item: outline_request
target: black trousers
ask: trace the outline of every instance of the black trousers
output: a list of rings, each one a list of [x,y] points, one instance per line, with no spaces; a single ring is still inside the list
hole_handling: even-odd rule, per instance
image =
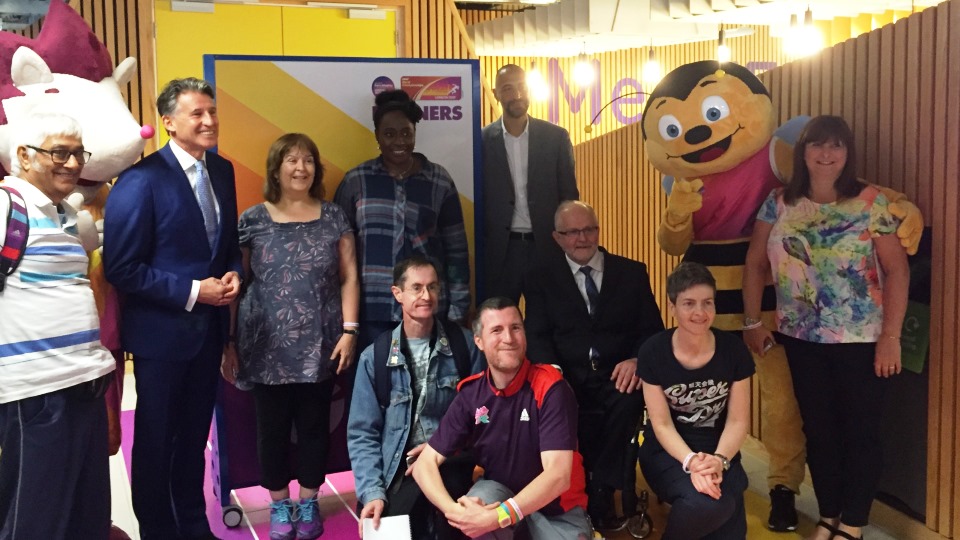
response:
[[[523,279],[526,274],[536,262],[535,254],[536,250],[536,245],[532,239],[526,240],[511,237],[508,241],[506,254],[503,266],[499,270],[498,275],[486,276],[486,288],[484,292],[485,298],[500,296],[506,297],[518,303],[522,293]],[[552,238],[547,240],[552,242]]]
[[[644,477],[653,491],[661,498],[672,505],[662,540],[745,540],[747,529],[743,494],[748,484],[746,474],[739,460],[733,461],[729,470],[725,472],[720,487],[722,496],[716,500],[695,490],[688,474],[681,469],[683,465],[658,446],[654,450],[647,444],[640,447],[639,461]]]
[[[395,476],[388,489],[388,500],[383,512],[383,516],[410,515],[412,539],[417,540],[454,540],[464,538],[462,534],[451,526],[420,490],[412,475],[405,475],[407,468],[405,460],[402,460]],[[467,454],[450,457],[440,467],[440,474],[446,489],[455,500],[466,494],[472,485],[472,474],[475,467],[475,460]]]
[[[638,389],[629,394],[618,392],[608,370],[594,371],[588,366],[583,369],[568,369],[566,376],[576,394],[580,410],[580,423],[578,431],[580,451],[583,456],[585,469],[590,475],[591,481],[602,487],[616,489],[625,489],[634,487],[625,485],[625,471],[635,467],[635,454],[628,451],[630,441],[636,437],[644,403],[642,391]]]
[[[107,539],[110,527],[111,496],[109,476],[107,428],[105,403],[102,396],[84,396],[81,388],[90,384],[85,383],[73,387],[0,405],[0,539],[12,540],[39,538],[53,540],[70,538]]]
[[[784,344],[807,441],[807,459],[821,517],[839,517],[844,524],[859,527],[867,525],[870,510],[883,467],[881,444],[881,417],[888,380],[875,375],[874,366],[875,343],[823,344],[804,341],[777,334],[777,342]]]
[[[303,383],[271,385],[254,384],[253,393],[256,413],[258,457],[261,470],[261,486],[272,491],[280,491],[286,488],[292,478],[296,478],[302,487],[317,490],[324,481],[329,445],[329,422],[331,397],[334,385],[334,377],[319,383]],[[296,428],[296,453],[295,466],[290,468],[291,428]]]

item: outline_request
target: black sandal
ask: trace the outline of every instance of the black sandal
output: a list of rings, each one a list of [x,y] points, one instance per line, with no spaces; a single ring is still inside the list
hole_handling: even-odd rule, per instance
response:
[[[828,528],[832,529],[832,534],[833,534],[832,538],[841,538],[847,540],[863,540],[863,536],[858,537],[854,537],[850,534],[837,528],[833,528],[828,526]]]
[[[821,527],[829,531],[831,540],[838,532],[837,528],[826,522],[822,520],[819,520],[816,525],[816,527]]]

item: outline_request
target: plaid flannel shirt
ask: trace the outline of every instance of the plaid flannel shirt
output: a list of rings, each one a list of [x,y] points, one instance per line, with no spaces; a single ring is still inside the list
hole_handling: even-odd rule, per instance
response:
[[[382,157],[367,161],[347,172],[334,197],[334,201],[343,208],[356,233],[361,287],[361,311],[364,321],[401,321],[401,311],[391,292],[393,266],[398,262],[417,253],[429,258],[440,269],[442,290],[437,314],[458,321],[467,318],[470,302],[470,276],[468,246],[459,196],[455,184],[445,168],[429,161],[421,153],[414,154],[423,163],[420,171],[400,181],[393,178],[384,167]]]

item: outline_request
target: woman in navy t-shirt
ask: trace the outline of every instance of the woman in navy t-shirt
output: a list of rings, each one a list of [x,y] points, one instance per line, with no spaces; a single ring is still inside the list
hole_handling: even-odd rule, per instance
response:
[[[637,375],[643,380],[643,390],[649,416],[639,457],[641,469],[649,485],[658,496],[672,505],[663,540],[705,538],[731,540],[746,538],[746,521],[742,495],[748,482],[740,462],[739,450],[746,436],[750,417],[750,376],[755,372],[752,357],[740,338],[732,334],[710,328],[715,316],[715,281],[706,266],[685,261],[668,277],[667,290],[670,306],[679,325],[647,340],[638,353]]]

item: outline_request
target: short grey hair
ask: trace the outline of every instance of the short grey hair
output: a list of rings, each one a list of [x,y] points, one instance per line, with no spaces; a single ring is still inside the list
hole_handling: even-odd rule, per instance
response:
[[[170,80],[157,97],[157,107],[158,113],[162,116],[167,116],[172,115],[176,108],[178,98],[181,94],[193,92],[202,93],[215,100],[215,94],[211,85],[206,81],[192,77]]]
[[[28,116],[18,123],[16,129],[11,150],[11,175],[18,175],[21,171],[18,153],[19,147],[35,146],[40,148],[48,138],[58,136],[82,138],[82,130],[80,124],[73,117],[60,113],[35,113]],[[27,148],[28,157],[32,161],[37,153],[34,149]]]
[[[555,213],[554,220],[554,230],[559,230],[561,215],[573,208],[577,207],[586,210],[592,217],[595,222],[599,223],[597,215],[593,207],[587,203],[579,200],[567,200],[560,203]]]

